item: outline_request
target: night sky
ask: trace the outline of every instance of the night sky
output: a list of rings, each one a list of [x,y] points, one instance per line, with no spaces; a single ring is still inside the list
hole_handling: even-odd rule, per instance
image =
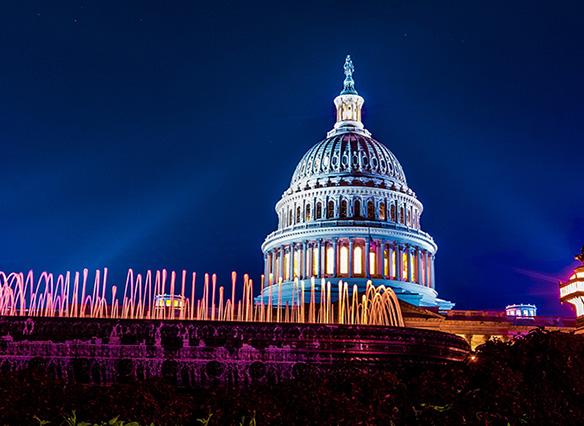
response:
[[[566,277],[584,238],[584,197],[582,191],[582,164],[584,156],[584,36],[582,32],[583,7],[577,2],[449,2],[356,2],[224,2],[109,1],[5,2],[0,8],[0,270],[62,271],[109,267],[114,281],[124,281],[126,269],[162,268],[217,272],[224,283],[233,269],[259,278],[262,268],[261,242],[277,226],[274,206],[288,185],[297,162],[334,124],[333,100],[342,87],[344,57],[350,52],[356,67],[356,87],[365,100],[365,126],[396,155],[424,207],[422,226],[437,241],[437,288],[441,297],[456,302],[458,308],[502,309],[509,303],[536,303],[541,314],[567,314],[570,310],[559,306],[557,280]]]

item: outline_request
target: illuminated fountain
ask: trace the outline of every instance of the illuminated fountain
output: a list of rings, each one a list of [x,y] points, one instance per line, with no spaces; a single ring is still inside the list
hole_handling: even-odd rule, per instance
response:
[[[300,294],[301,298],[284,303],[271,303],[282,298],[282,282],[269,288],[278,288],[266,304],[254,302],[253,280],[244,274],[241,299],[236,297],[237,274],[231,273],[231,298],[226,298],[224,286],[218,285],[216,275],[205,274],[200,299],[196,298],[196,273],[188,274],[183,270],[179,277],[175,271],[169,273],[165,270],[147,271],[145,275],[128,271],[123,293],[118,292],[118,287],[114,285],[107,289],[108,270],[97,270],[91,280],[86,269],[81,272],[68,272],[55,276],[51,273],[44,272],[37,276],[31,270],[27,273],[10,273],[0,272],[0,312],[6,316],[131,319],[144,319],[216,321],[240,321],[290,323],[349,324],[396,326],[404,325],[399,303],[392,289],[381,286],[375,287],[369,282],[365,291],[360,294],[356,285],[350,288],[346,282],[339,281],[334,292],[339,295],[334,304],[331,295],[332,282],[312,280],[307,288],[297,281],[295,294]],[[261,292],[264,280],[261,276]],[[308,299],[308,304],[299,302]],[[186,293],[190,286],[190,296]]]
[[[363,293],[341,281],[335,283],[312,280],[308,289],[297,283],[301,298],[290,303],[255,303],[253,281],[244,274],[241,297],[236,299],[237,277],[232,273],[230,298],[214,275],[205,274],[201,288],[197,289],[197,275],[185,272],[148,271],[143,276],[129,269],[123,291],[107,283],[108,271],[104,268],[91,277],[88,271],[55,275],[45,272],[37,276],[33,272],[0,274],[0,371],[14,371],[40,364],[54,381],[70,383],[106,384],[162,378],[180,386],[207,386],[219,383],[244,384],[258,381],[269,382],[300,378],[307,374],[331,374],[343,368],[383,370],[402,363],[416,364],[441,363],[464,360],[468,353],[468,345],[462,338],[448,333],[404,327],[400,306],[392,289],[369,285]],[[334,303],[331,296],[333,284],[339,296]],[[279,300],[282,295],[276,293],[273,299]]]

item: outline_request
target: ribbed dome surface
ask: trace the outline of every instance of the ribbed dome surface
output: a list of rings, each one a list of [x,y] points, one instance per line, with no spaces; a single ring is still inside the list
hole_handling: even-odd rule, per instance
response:
[[[396,157],[381,143],[370,137],[357,133],[348,132],[332,136],[323,140],[310,149],[303,157],[299,163],[292,177],[292,185],[306,179],[334,176],[348,176],[381,178],[390,180],[407,186],[406,179],[402,168]]]

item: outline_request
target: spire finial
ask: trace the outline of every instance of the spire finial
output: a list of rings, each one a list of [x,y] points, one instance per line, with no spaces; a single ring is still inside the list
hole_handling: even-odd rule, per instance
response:
[[[347,55],[344,66],[344,75],[345,73],[344,87],[340,94],[342,95],[347,94],[358,94],[356,90],[354,85],[354,81],[352,75],[355,69],[351,59],[350,55]]]

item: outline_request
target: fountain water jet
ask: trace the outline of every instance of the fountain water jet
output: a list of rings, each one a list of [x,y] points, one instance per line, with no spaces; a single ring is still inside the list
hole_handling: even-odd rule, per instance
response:
[[[192,273],[190,298],[186,297],[187,271],[183,270],[178,277],[175,271],[159,270],[154,271],[148,270],[145,275],[128,270],[123,292],[119,292],[116,285],[111,286],[110,295],[107,294],[108,269],[95,271],[93,287],[88,295],[87,282],[90,272],[85,268],[82,273],[76,272],[72,275],[70,271],[56,276],[52,273],[42,272],[36,280],[32,270],[26,274],[17,272],[7,273],[0,271],[0,313],[5,316],[135,319],[227,321],[294,323],[345,324],[404,326],[398,299],[390,288],[374,285],[369,280],[364,294],[359,294],[356,285],[349,292],[349,283],[338,281],[338,299],[334,304],[331,292],[332,283],[322,279],[319,286],[313,277],[310,282],[309,299],[305,299],[305,283],[297,280],[294,284],[296,297],[289,303],[282,304],[282,280],[278,280],[277,306],[272,303],[272,276],[268,280],[270,296],[267,301],[254,302],[254,281],[245,273],[240,299],[236,294],[237,275],[234,271],[231,276],[231,297],[226,298],[223,285],[218,287],[216,275],[205,274],[201,299],[196,299],[196,273]],[[154,301],[157,296],[166,294],[168,277],[169,279],[170,309],[156,309]],[[177,313],[175,302],[179,297],[183,302]],[[262,275],[260,287],[264,288],[264,279]],[[175,291],[180,286],[180,294],[176,296]]]

